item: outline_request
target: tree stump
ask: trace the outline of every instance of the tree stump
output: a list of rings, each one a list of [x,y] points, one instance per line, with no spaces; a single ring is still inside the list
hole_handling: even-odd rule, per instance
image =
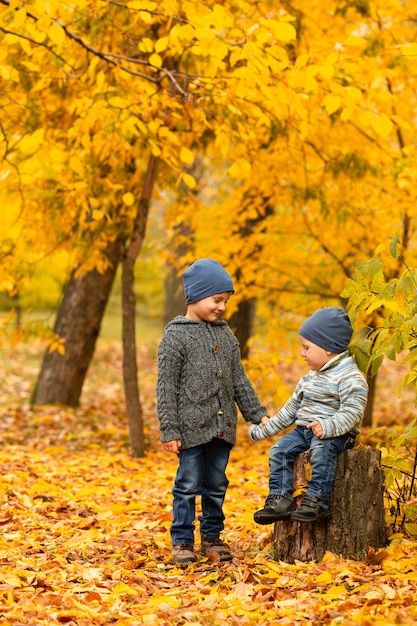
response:
[[[366,556],[369,548],[378,549],[387,544],[387,532],[384,507],[384,475],[380,463],[381,452],[375,449],[359,447],[339,453],[331,504],[331,515],[313,522],[302,522],[286,520],[276,522],[274,528],[274,559],[292,563],[299,561],[321,561],[326,551],[345,557],[360,560]],[[294,467],[294,484],[296,488],[307,485],[306,472],[309,452],[298,455]],[[296,508],[301,504],[302,494],[295,499]]]

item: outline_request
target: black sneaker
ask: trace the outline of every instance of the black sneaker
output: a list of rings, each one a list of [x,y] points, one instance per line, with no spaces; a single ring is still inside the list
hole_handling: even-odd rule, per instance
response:
[[[291,513],[291,519],[299,521],[312,522],[331,514],[331,511],[329,505],[329,499],[320,499],[310,494],[306,493],[303,497],[300,507]]]
[[[276,494],[271,494],[266,499],[264,508],[258,511],[254,515],[254,519],[256,523],[264,525],[273,523],[277,521],[289,518],[294,508],[294,504],[293,500]]]

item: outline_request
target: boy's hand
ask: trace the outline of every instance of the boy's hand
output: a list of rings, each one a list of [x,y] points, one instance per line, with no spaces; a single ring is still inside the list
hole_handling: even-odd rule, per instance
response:
[[[166,442],[162,443],[162,447],[165,452],[171,452],[175,454],[178,454],[181,447],[181,440],[172,440],[174,441]]]
[[[260,422],[261,427],[264,428],[267,423],[268,423],[269,419],[269,417],[267,416],[263,416]]]
[[[323,430],[321,424],[317,420],[307,425],[307,428],[313,429],[313,433],[317,438],[321,438],[323,434]]]

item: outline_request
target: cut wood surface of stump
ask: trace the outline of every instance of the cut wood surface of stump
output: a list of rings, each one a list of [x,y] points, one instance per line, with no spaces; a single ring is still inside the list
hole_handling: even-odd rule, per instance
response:
[[[274,558],[290,563],[297,561],[320,561],[327,551],[344,557],[360,560],[365,558],[370,547],[376,550],[386,545],[387,539],[384,505],[384,475],[380,463],[380,451],[375,449],[360,447],[345,451],[339,454],[330,508],[331,514],[314,522],[302,522],[286,520],[276,522],[274,528]],[[308,452],[297,456],[294,468],[294,486],[307,485],[306,474],[306,467],[308,463]],[[302,495],[296,498],[296,507],[300,505]]]

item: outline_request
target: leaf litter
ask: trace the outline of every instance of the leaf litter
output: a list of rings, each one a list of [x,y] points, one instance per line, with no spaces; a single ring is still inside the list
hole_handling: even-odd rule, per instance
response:
[[[203,624],[207,626],[259,624],[354,625],[416,624],[417,620],[417,542],[400,535],[391,537],[389,545],[376,552],[371,548],[362,561],[346,559],[328,552],[320,563],[285,563],[272,560],[272,528],[255,525],[252,516],[267,494],[269,441],[251,444],[242,419],[238,429],[238,445],[233,449],[228,470],[230,485],[225,504],[226,525],[223,537],[234,553],[234,560],[223,564],[207,557],[182,569],[172,564],[170,550],[171,492],[177,459],[162,452],[155,412],[155,360],[147,350],[141,350],[141,392],[146,425],[147,454],[140,460],[129,456],[128,434],[121,382],[120,355],[113,345],[105,345],[97,355],[85,387],[81,408],[31,407],[28,399],[37,371],[25,353],[15,349],[13,359],[0,363],[2,418],[0,538],[0,620],[5,624],[63,624],[82,626],[111,624],[171,626]]]

